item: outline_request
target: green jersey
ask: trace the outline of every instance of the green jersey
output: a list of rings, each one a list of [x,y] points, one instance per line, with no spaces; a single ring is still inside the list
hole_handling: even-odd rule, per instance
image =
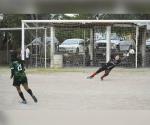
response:
[[[10,67],[11,69],[12,75],[14,78],[18,78],[19,79],[23,77],[26,77],[25,71],[24,67],[23,62],[22,60],[15,60],[17,61],[13,61]]]

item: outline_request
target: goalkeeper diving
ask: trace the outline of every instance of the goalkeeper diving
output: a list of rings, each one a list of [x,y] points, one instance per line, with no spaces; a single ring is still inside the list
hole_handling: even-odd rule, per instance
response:
[[[104,71],[104,73],[101,77],[101,81],[102,80],[107,76],[108,76],[112,69],[114,68],[119,64],[125,59],[131,55],[129,54],[134,54],[134,50],[132,49],[130,49],[128,53],[124,53],[122,58],[119,54],[113,55],[111,56],[110,60],[101,67],[95,72],[91,75],[86,78],[91,79],[98,74]]]

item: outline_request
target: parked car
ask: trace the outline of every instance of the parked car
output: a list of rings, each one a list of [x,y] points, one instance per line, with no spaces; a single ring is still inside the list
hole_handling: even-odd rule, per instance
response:
[[[74,53],[85,53],[85,51],[87,48],[87,44],[85,40],[84,39],[74,38],[72,39],[67,39],[60,45],[59,46],[59,52],[63,52]]]
[[[99,39],[95,41],[97,42],[95,44],[97,53],[107,52],[106,51],[106,43],[107,45],[106,35],[101,36],[103,37],[99,37]],[[114,51],[118,50],[119,49],[120,39],[119,37],[112,35],[111,38],[111,50]]]
[[[146,51],[150,52],[150,38],[146,40]]]
[[[114,33],[112,33],[111,36],[111,47],[112,51],[127,51],[132,48],[135,49],[135,44],[134,40],[130,39],[131,40],[128,40],[124,37],[120,37],[118,36]],[[96,42],[96,49],[100,51],[100,50],[103,51],[101,50],[106,50],[106,46],[107,42],[106,38],[106,34],[105,34],[100,37],[99,38]]]
[[[129,51],[131,49],[135,49],[135,44],[134,40],[121,40],[119,44],[119,50],[122,51]]]

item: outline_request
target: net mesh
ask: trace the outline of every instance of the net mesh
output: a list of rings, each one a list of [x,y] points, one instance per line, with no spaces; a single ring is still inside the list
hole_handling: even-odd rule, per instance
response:
[[[95,23],[85,24],[77,23],[73,24],[69,23],[54,24],[44,23],[39,23],[38,26],[42,26],[47,29],[47,39],[46,50],[47,48],[46,56],[47,66],[50,66],[51,61],[51,40],[50,36],[51,32],[50,28],[52,25],[55,29],[54,39],[55,45],[55,54],[59,54],[63,55],[63,65],[67,67],[78,66],[100,66],[106,63],[106,47],[107,41],[106,28],[108,24],[102,23],[101,24]],[[111,23],[111,35],[110,39],[111,43],[110,48],[112,56],[114,54],[124,55],[123,53],[127,52],[131,49],[136,49],[136,25],[132,23],[123,23],[119,24],[115,23]],[[37,30],[25,30],[25,44],[31,49],[30,62],[31,66],[40,66],[40,67],[44,66],[44,60],[45,56],[44,49],[45,49],[44,44],[44,29],[39,29]],[[150,33],[144,25],[139,28],[138,46],[137,61],[138,67],[146,67],[150,66]],[[136,58],[134,53],[119,64],[119,67],[135,67]],[[37,45],[33,45],[33,41],[39,44]],[[32,22],[29,26],[33,26]],[[49,37],[49,42],[48,40]]]

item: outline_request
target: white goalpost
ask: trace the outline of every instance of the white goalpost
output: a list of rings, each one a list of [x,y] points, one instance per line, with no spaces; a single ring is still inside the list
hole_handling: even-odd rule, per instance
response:
[[[53,59],[55,52],[55,46],[54,42],[55,32],[55,27],[59,26],[60,25],[78,25],[82,26],[87,25],[102,25],[104,24],[106,28],[106,38],[107,42],[106,47],[106,61],[108,61],[110,59],[111,51],[110,52],[111,46],[110,48],[111,40],[111,29],[112,25],[118,27],[131,27],[130,24],[135,26],[135,66],[137,69],[138,65],[138,47],[139,31],[139,27],[142,25],[148,25],[150,24],[150,20],[22,20],[22,25],[21,29],[22,31],[22,35],[21,50],[22,60],[25,60],[25,54],[24,56],[25,46],[25,30],[26,28],[30,28],[29,24],[49,24],[50,27],[48,27],[50,30],[51,44],[50,42],[51,47],[50,50],[51,68],[53,64]],[[47,27],[45,27],[43,26],[45,37],[45,52],[44,50],[45,57],[44,61],[45,61],[44,65],[46,69],[47,65],[47,55],[46,43],[47,31]],[[91,57],[93,58],[92,55]]]
[[[10,27],[6,27],[8,28],[0,28],[0,31],[5,31],[3,32],[8,31],[12,31],[10,32],[17,31],[21,31],[23,29],[19,27],[12,27],[14,28]],[[24,30],[32,30],[43,29],[43,27],[26,27],[28,28],[24,28]],[[9,44],[7,41],[7,63],[8,61],[8,55],[9,51],[8,53],[9,49],[8,51],[9,46],[8,48]]]

